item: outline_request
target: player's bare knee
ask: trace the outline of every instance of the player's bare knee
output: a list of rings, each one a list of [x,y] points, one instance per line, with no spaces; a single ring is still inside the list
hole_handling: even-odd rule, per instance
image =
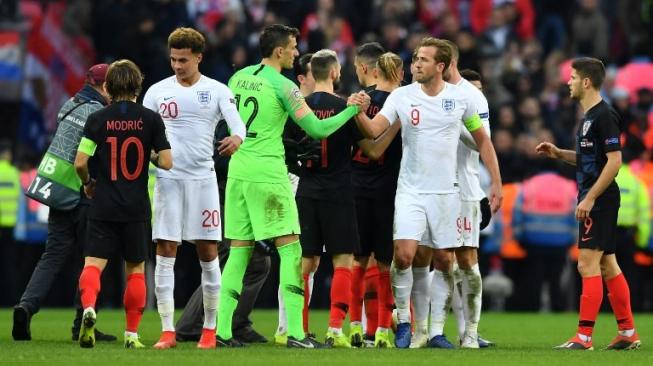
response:
[[[351,268],[353,263],[353,258],[354,260],[353,254],[338,254],[333,256],[333,262],[334,268],[336,267],[340,267]]]
[[[165,257],[172,258],[176,257],[177,247],[178,246],[176,242],[162,240],[158,240],[157,242],[156,253],[157,255]]]
[[[471,247],[462,247],[455,250],[455,257],[457,262],[460,269],[465,270],[469,270],[478,263],[478,259],[476,253],[476,249]]]
[[[299,236],[294,234],[288,234],[290,235],[285,235],[274,239],[274,243],[276,247],[280,247],[289,244],[299,241]]]
[[[130,262],[125,262],[125,273],[128,275],[133,274],[144,273],[144,270],[145,266],[144,262],[136,262],[138,263]]]
[[[196,242],[196,248],[199,260],[205,262],[210,262],[214,260],[218,257],[218,249],[217,242],[213,241],[206,241],[202,240]]]
[[[302,257],[302,273],[305,274],[316,272],[319,265],[319,257],[309,256],[305,257]]]
[[[430,252],[426,255],[418,250],[418,251],[413,259],[412,264],[413,267],[429,267],[431,263],[431,257]]]
[[[610,255],[604,255],[601,260],[600,265],[601,275],[604,279],[608,280],[613,278],[620,274],[621,270],[617,262],[614,254]]]
[[[595,276],[601,274],[601,268],[600,264],[593,261],[589,259],[585,259],[579,258],[577,266],[578,271],[581,277],[586,277]]]
[[[446,250],[435,250],[433,254],[433,266],[439,271],[447,273],[452,272],[453,270],[454,257],[453,252]]]
[[[84,264],[84,266],[93,266],[99,268],[102,272],[106,266],[107,262],[107,260],[102,258],[92,257],[85,257]]]
[[[412,253],[405,251],[398,251],[400,252],[395,252],[393,261],[394,265],[397,269],[401,269],[401,270],[409,268],[412,265],[413,257]]]
[[[367,256],[355,256],[354,259],[353,266],[358,266],[362,268],[367,268],[369,260],[369,257]]]

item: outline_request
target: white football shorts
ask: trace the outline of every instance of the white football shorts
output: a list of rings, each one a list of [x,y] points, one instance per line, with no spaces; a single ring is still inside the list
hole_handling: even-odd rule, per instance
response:
[[[214,177],[200,180],[182,180],[163,178],[157,178],[154,195],[154,209],[153,240],[160,239],[179,242],[183,240],[191,241],[198,240],[213,240],[218,241],[222,240],[222,227],[217,179]]]
[[[443,249],[460,247],[460,233],[457,226],[461,203],[459,193],[443,194],[422,194],[396,191],[395,204],[394,229],[393,239],[409,239],[418,241],[422,245],[428,246],[434,249]]]

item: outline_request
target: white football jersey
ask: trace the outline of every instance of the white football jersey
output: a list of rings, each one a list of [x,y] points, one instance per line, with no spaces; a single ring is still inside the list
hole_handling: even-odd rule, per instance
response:
[[[227,86],[215,80],[203,75],[194,85],[187,87],[180,85],[174,75],[151,86],[144,96],[143,105],[148,108],[159,113],[165,124],[167,137],[170,143],[173,159],[173,168],[168,171],[159,168],[156,176],[172,179],[205,179],[215,176],[213,156],[214,150],[214,137],[217,124],[221,119],[225,119],[230,129],[232,135],[239,135],[244,142],[246,132],[245,127],[237,111],[233,94]]]
[[[444,89],[436,96],[428,96],[417,82],[394,90],[388,97],[380,113],[389,121],[401,120],[402,126],[401,130],[403,150],[397,189],[420,193],[455,193],[459,191],[456,175],[456,152],[463,121],[475,116],[476,111],[468,97],[458,86],[446,82]]]
[[[458,144],[457,153],[458,161],[457,165],[461,199],[467,201],[480,201],[485,195],[479,180],[479,153],[476,147],[475,142],[469,131],[463,126],[461,129],[461,143]],[[476,111],[479,115],[488,136],[490,136],[489,109],[487,100],[481,91],[467,80],[462,79],[457,85],[467,92],[475,107]]]

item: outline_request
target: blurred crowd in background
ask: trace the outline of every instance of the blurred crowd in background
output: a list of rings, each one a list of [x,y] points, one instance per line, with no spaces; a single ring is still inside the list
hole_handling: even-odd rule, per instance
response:
[[[498,155],[506,196],[503,208],[481,240],[482,271],[486,277],[486,307],[497,310],[536,311],[540,310],[563,311],[577,308],[579,278],[574,268],[577,225],[571,219],[567,241],[534,243],[520,220],[534,208],[523,201],[536,198],[540,204],[560,204],[560,200],[573,200],[574,168],[543,161],[534,154],[537,142],[546,140],[573,150],[575,131],[583,112],[569,96],[567,85],[572,57],[591,56],[605,61],[607,75],[601,95],[622,115],[625,174],[633,179],[622,182],[622,209],[619,226],[623,233],[623,251],[617,254],[631,285],[634,311],[653,311],[653,251],[649,193],[653,193],[653,62],[653,0],[153,0],[4,1],[0,7],[0,107],[2,111],[0,134],[0,206],[3,213],[13,210],[17,214],[0,216],[0,306],[14,306],[43,249],[47,211],[9,188],[9,169],[19,169],[21,189],[25,189],[56,127],[56,110],[83,84],[85,71],[90,64],[128,58],[137,63],[145,75],[144,89],[172,74],[168,60],[167,35],[178,26],[190,26],[202,31],[209,43],[199,69],[206,75],[225,83],[237,69],[259,61],[258,34],[264,26],[278,22],[297,27],[301,32],[299,43],[300,54],[330,47],[338,53],[342,66],[341,95],[360,90],[353,65],[356,46],[373,40],[404,58],[407,82],[412,51],[421,38],[428,35],[452,40],[460,47],[460,69],[475,69],[483,75],[483,90],[490,104],[492,137]],[[193,247],[183,246],[177,258],[176,304],[183,305],[199,283],[199,270]],[[62,273],[45,306],[71,306],[80,260],[72,257],[67,271]],[[106,306],[122,306],[121,267],[106,272],[100,301]],[[317,273],[312,305],[328,306],[329,269]],[[262,307],[276,307],[277,297],[274,268],[257,302]],[[536,178],[552,178],[539,186],[560,194],[540,194]],[[575,203],[564,206],[573,212]]]

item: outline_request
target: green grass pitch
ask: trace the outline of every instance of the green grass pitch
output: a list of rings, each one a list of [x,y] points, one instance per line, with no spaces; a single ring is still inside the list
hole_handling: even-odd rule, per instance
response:
[[[521,366],[538,365],[550,366],[561,365],[580,366],[587,365],[596,366],[601,365],[618,366],[653,365],[653,314],[638,314],[635,318],[643,346],[637,351],[617,352],[599,350],[615,336],[616,328],[614,318],[609,314],[602,314],[598,320],[594,339],[595,351],[584,352],[572,351],[555,351],[550,348],[565,341],[575,330],[576,314],[509,314],[489,313],[483,315],[480,331],[483,336],[496,342],[498,347],[482,350],[433,350],[361,349],[291,350],[271,345],[261,345],[238,349],[197,350],[194,343],[181,343],[176,349],[161,351],[151,349],[141,350],[126,350],[122,348],[123,311],[99,311],[97,328],[119,336],[119,343],[98,343],[94,349],[80,349],[77,343],[70,341],[70,328],[73,310],[43,310],[32,319],[32,342],[15,342],[11,339],[12,313],[8,308],[0,312],[0,365],[99,366],[153,365],[157,366],[206,365],[270,366],[277,365],[328,365],[337,366],[360,365],[393,365],[400,366],[427,365],[432,366],[451,365],[470,366],[517,365]],[[148,310],[144,315],[140,333],[143,342],[150,347],[158,338],[160,325],[156,311]],[[271,339],[277,323],[276,310],[258,310],[252,315],[256,328]],[[311,312],[311,326],[321,338],[326,330],[328,314],[324,311]],[[455,319],[449,318],[446,330],[451,340],[455,340]]]

